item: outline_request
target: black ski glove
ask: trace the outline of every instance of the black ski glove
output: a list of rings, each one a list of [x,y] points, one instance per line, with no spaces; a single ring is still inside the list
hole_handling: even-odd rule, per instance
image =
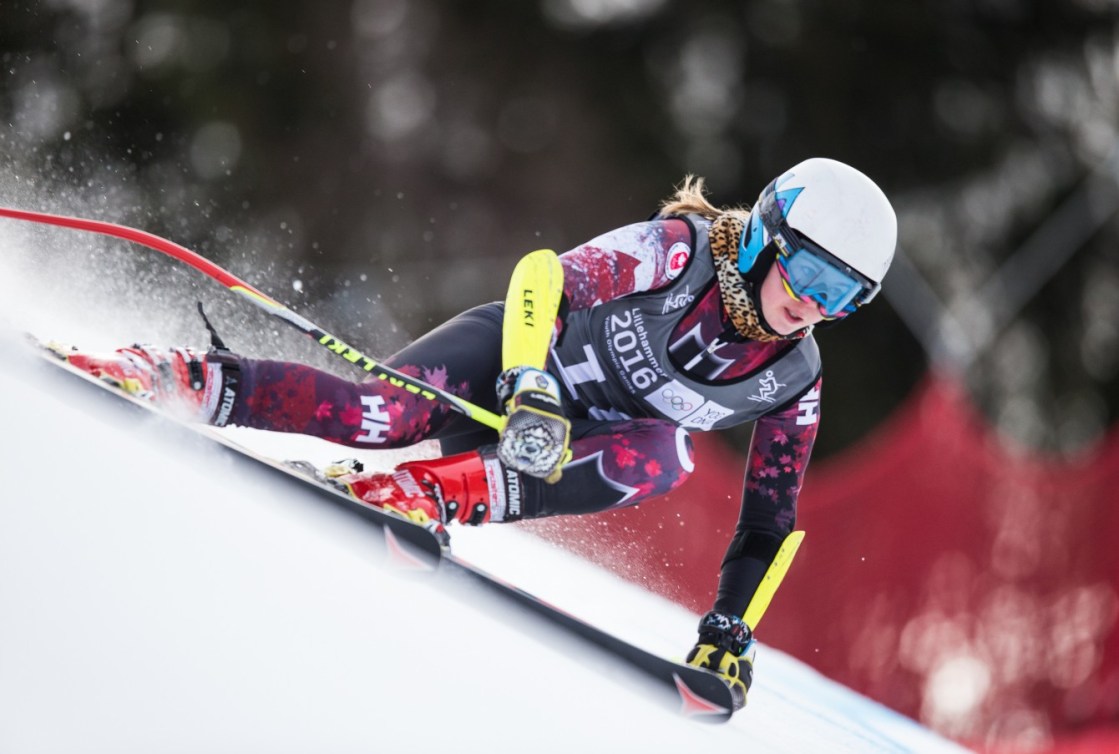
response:
[[[548,372],[528,367],[516,367],[505,371],[498,377],[497,390],[499,401],[506,409],[508,418],[497,445],[497,455],[505,466],[552,483],[560,479],[562,466],[571,458],[570,443],[571,424],[563,415],[558,380]]]

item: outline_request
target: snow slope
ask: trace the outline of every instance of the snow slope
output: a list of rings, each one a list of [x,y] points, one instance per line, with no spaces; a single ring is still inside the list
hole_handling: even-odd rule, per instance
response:
[[[382,562],[375,531],[199,439],[186,441],[155,415],[123,422],[120,413],[47,368],[18,341],[22,330],[102,349],[129,342],[205,343],[193,302],[202,298],[234,347],[312,359],[322,351],[283,326],[226,305],[230,296],[215,284],[128,245],[101,243],[91,236],[0,222],[0,662],[0,754],[128,752],[505,752],[693,751],[712,744],[719,751],[792,752],[956,752],[961,750],[910,721],[827,680],[785,655],[762,646],[749,706],[725,726],[708,726],[665,713],[625,668],[488,595],[450,590],[429,577],[395,571]],[[456,553],[656,653],[679,657],[690,647],[698,617],[510,526],[454,530]],[[313,439],[235,430],[236,439],[281,456],[331,460],[351,452]],[[362,460],[389,467],[405,454],[379,454]]]
[[[0,345],[0,414],[5,428],[0,463],[0,752],[237,752],[510,751],[527,748],[537,752],[671,751],[853,752],[960,751],[907,719],[826,680],[787,656],[763,646],[749,706],[726,726],[709,726],[664,713],[622,667],[484,594],[450,592],[428,577],[395,571],[379,561],[371,530],[199,441],[170,441],[164,421],[152,416],[121,425],[119,413],[47,372],[8,333]],[[691,642],[697,617],[509,526],[454,532],[459,553],[655,651],[679,656]],[[240,436],[296,454],[337,458],[337,449],[315,441],[242,432]]]

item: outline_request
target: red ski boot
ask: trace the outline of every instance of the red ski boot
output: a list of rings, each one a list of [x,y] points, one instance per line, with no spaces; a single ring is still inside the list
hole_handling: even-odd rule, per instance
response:
[[[360,500],[433,529],[443,530],[443,525],[452,521],[472,525],[509,519],[511,513],[520,514],[519,475],[512,473],[513,480],[507,479],[501,464],[492,453],[472,451],[458,455],[400,464],[392,473],[350,473],[335,477],[333,481]],[[512,509],[509,491],[516,490],[516,508]]]
[[[181,413],[189,418],[211,421],[220,410],[227,416],[232,405],[233,393],[222,395],[223,380],[218,376],[222,370],[222,364],[207,360],[206,355],[189,348],[164,349],[138,345],[120,349],[110,354],[90,354],[52,342],[45,347],[75,367],[105,381],[138,398],[152,401],[163,408]]]

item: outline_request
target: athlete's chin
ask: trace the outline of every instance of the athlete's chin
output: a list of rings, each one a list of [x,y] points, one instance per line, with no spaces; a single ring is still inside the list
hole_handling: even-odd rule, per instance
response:
[[[808,323],[801,317],[792,312],[786,307],[777,307],[776,316],[767,319],[768,323],[773,330],[780,335],[788,335],[806,327]]]

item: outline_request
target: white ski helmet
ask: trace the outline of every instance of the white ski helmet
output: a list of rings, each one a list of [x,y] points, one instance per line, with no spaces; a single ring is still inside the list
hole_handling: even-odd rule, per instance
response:
[[[785,263],[781,269],[787,284],[797,289],[796,293],[815,298],[830,316],[839,316],[872,299],[878,291],[894,256],[897,237],[897,220],[892,206],[880,188],[863,173],[843,163],[828,158],[809,158],[780,175],[760,195],[741,238],[739,252],[739,271],[745,274],[751,271],[763,250],[772,242]],[[794,258],[801,261],[792,267],[786,263]]]

